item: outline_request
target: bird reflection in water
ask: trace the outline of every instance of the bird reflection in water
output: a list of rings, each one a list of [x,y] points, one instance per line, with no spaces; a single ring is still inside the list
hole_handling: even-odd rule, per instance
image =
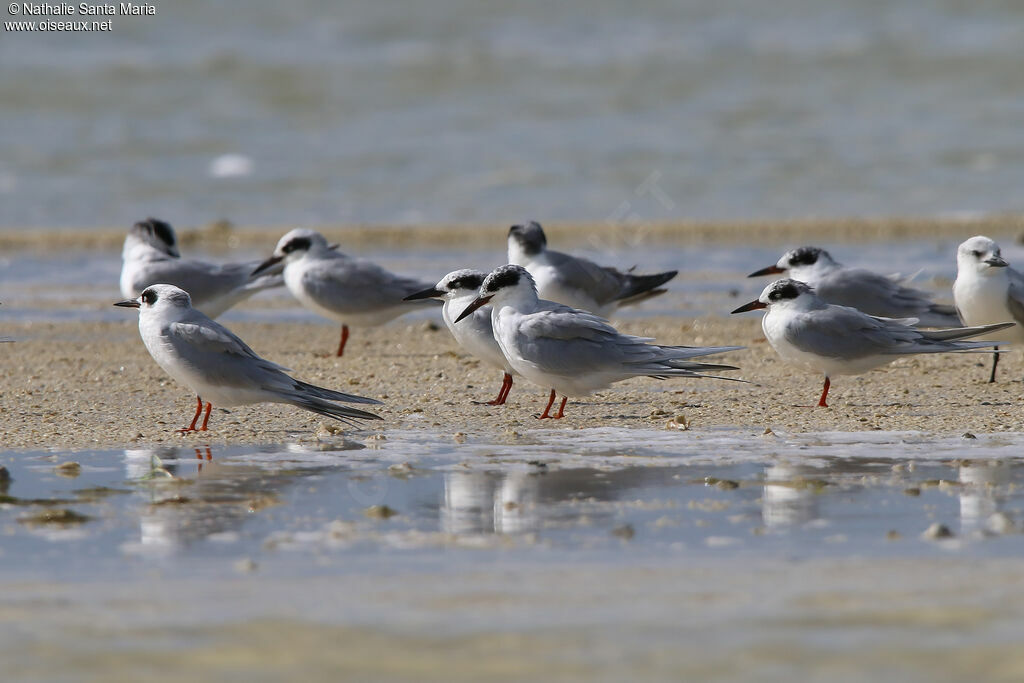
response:
[[[171,554],[182,550],[195,543],[213,538],[228,541],[234,539],[242,525],[256,512],[280,504],[280,492],[298,481],[323,471],[324,467],[277,469],[235,462],[224,464],[216,459],[210,446],[190,448],[166,448],[125,450],[125,465],[128,478],[140,484],[135,495],[142,499],[139,514],[140,535],[138,544],[129,544],[129,550],[146,553]]]
[[[1007,461],[963,461],[958,468],[958,480],[962,485],[959,490],[961,527],[962,533],[978,530],[1003,532],[1009,519],[1002,510],[1008,493],[1006,485],[1011,482],[1013,473],[1013,464]]]
[[[823,484],[820,470],[806,466],[784,463],[769,466],[765,469],[762,501],[762,517],[766,527],[773,528],[801,525],[818,519],[820,515],[818,495]]]
[[[592,468],[580,468],[548,471],[546,467],[539,467],[534,471],[520,471],[450,472],[445,474],[440,521],[441,531],[461,535],[480,534],[520,534],[534,532],[546,527],[576,524],[584,515],[584,511],[566,504],[576,501],[601,502],[614,501],[631,489],[664,484],[675,470],[671,468],[649,467],[606,471]],[[585,514],[593,523],[610,522],[614,514],[612,510],[587,509]]]

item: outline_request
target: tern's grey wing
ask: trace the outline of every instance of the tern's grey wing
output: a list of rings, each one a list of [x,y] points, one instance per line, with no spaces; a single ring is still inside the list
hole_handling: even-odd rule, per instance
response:
[[[529,338],[541,338],[567,340],[578,339],[598,340],[610,336],[623,336],[603,318],[590,313],[558,304],[555,304],[525,317],[520,326],[520,331]]]
[[[175,346],[181,361],[194,366],[195,370],[202,373],[209,382],[220,385],[262,390],[279,400],[351,424],[350,419],[382,419],[375,414],[343,406],[334,405],[333,401],[364,403],[380,403],[373,399],[338,392],[299,381],[286,374],[287,369],[260,357],[239,338],[224,327],[198,313],[188,321],[170,323],[170,342]]]
[[[403,302],[405,296],[430,288],[435,284],[393,274],[375,263],[361,259],[346,258],[325,260],[305,271],[302,278],[303,287],[309,295],[326,307],[341,307],[350,312],[369,312],[393,306],[438,305],[439,301],[431,299]]]
[[[816,309],[794,316],[785,328],[785,339],[793,346],[803,351],[830,358],[854,359],[872,355],[890,353],[901,346],[914,343],[921,336],[917,331],[897,321],[879,319],[852,308],[840,306],[830,306],[823,309]]]
[[[639,367],[665,355],[663,349],[644,343],[649,340],[622,334],[618,332],[601,317],[559,305],[553,305],[524,317],[519,327],[516,341],[522,356],[537,367],[551,374],[570,377],[586,373],[614,372],[624,377],[633,374],[647,374]]]
[[[1009,309],[1015,321],[1020,325],[1024,325],[1024,275],[1012,268],[1008,268],[1009,272],[1010,284],[1008,292],[1007,303]]]
[[[600,305],[605,305],[619,298],[623,288],[624,275],[615,269],[603,267],[589,260],[556,251],[548,250],[546,253],[555,274],[555,278],[563,287],[583,290]]]
[[[192,298],[194,306],[199,306],[204,301],[218,298],[243,284],[245,279],[230,271],[226,271],[218,265],[195,260],[177,259],[150,261],[145,268],[140,268],[135,287],[140,291],[153,284],[169,284],[174,285],[188,292]]]
[[[171,323],[169,327],[173,336],[185,342],[194,349],[205,354],[224,354],[250,360],[255,363],[254,367],[282,372],[288,372],[287,368],[262,358],[257,354],[243,341],[228,329],[210,319],[202,319],[194,315],[191,320]]]
[[[851,268],[835,268],[814,285],[817,294],[830,303],[852,307],[870,315],[897,317],[911,316],[928,310],[931,304],[928,293],[904,286],[886,276],[863,269]]]
[[[252,262],[228,263],[217,266],[224,279],[234,281],[239,289],[252,292],[285,285],[282,275],[283,266],[265,271],[259,275],[253,277],[252,272],[262,265],[263,261],[250,261]]]

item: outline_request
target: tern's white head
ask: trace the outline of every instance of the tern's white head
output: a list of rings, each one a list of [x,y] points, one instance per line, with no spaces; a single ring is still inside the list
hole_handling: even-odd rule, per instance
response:
[[[787,278],[775,281],[768,285],[757,299],[736,309],[731,313],[737,313],[766,308],[790,309],[795,310],[806,310],[824,307],[826,303],[815,294],[813,288],[803,282]]]
[[[804,246],[786,252],[775,265],[764,268],[749,275],[751,277],[773,274],[789,273],[795,278],[800,279],[812,272],[828,270],[840,265],[835,262],[827,251],[818,247],[810,246]]]
[[[176,309],[186,310],[191,308],[191,297],[187,292],[175,286],[166,284],[156,284],[148,287],[142,292],[138,298],[114,303],[115,306],[138,308],[141,315],[148,315]]]
[[[481,271],[470,269],[462,269],[447,273],[434,287],[406,296],[405,300],[414,300],[430,298],[439,298],[449,301],[468,298],[475,298],[487,274]]]
[[[524,267],[516,265],[505,265],[499,267],[486,276],[480,287],[479,296],[487,298],[495,303],[509,303],[520,300],[537,301],[537,290],[534,278]]]
[[[519,263],[525,258],[533,257],[543,252],[546,248],[546,237],[540,224],[535,221],[530,221],[524,223],[511,226],[508,233],[508,247],[510,262]]]
[[[152,248],[163,254],[176,258],[180,257],[177,245],[176,236],[173,229],[169,223],[155,218],[149,218],[143,221],[136,222],[129,231],[124,244],[124,254],[127,259],[133,252],[138,250],[147,251]]]
[[[288,262],[301,258],[307,253],[315,253],[328,250],[329,246],[325,237],[314,230],[298,228],[290,231],[279,240],[275,249],[274,256]]]
[[[971,238],[960,244],[957,250],[957,259],[958,273],[964,274],[971,273],[986,277],[1003,273],[1008,264],[1001,256],[1000,246],[994,241],[987,237],[979,235]]]
[[[534,279],[526,269],[517,265],[504,265],[494,270],[483,280],[477,297],[456,320],[457,322],[484,305],[491,304],[495,309],[503,305],[511,305],[536,303],[538,299],[536,285]]]
[[[318,232],[308,229],[298,228],[290,231],[281,238],[277,244],[273,255],[262,263],[253,271],[253,275],[261,273],[282,262],[287,266],[290,263],[300,260],[308,254],[318,254],[335,249],[337,245],[328,245],[326,238]]]

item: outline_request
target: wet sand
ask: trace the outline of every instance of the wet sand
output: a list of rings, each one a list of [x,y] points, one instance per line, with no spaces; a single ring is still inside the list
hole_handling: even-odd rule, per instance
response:
[[[749,348],[720,356],[722,361],[742,367],[735,375],[754,383],[685,379],[666,380],[634,379],[568,404],[564,419],[537,421],[548,391],[522,380],[516,383],[504,408],[473,404],[494,398],[500,385],[500,372],[469,357],[458,348],[445,328],[430,322],[396,323],[377,329],[354,331],[344,359],[327,354],[336,347],[338,330],[331,324],[235,324],[232,328],[261,355],[292,369],[297,379],[382,400],[375,409],[384,420],[365,423],[366,436],[396,428],[431,427],[468,435],[520,434],[537,427],[571,429],[601,426],[660,427],[685,421],[693,432],[734,425],[760,435],[765,429],[795,431],[920,430],[937,433],[1024,431],[1021,361],[1018,352],[1004,354],[999,383],[987,384],[989,354],[946,354],[899,359],[889,367],[858,376],[834,378],[828,409],[800,407],[817,403],[822,377],[784,365],[763,338],[757,313],[734,317],[706,316],[692,320],[661,318],[631,320],[618,325],[624,332],[656,337],[660,342],[697,345],[742,344]],[[265,404],[213,411],[210,432],[180,436],[175,430],[189,423],[195,406],[195,395],[166,376],[148,355],[138,335],[135,314],[127,310],[124,323],[49,322],[8,325],[4,332],[18,341],[3,346],[5,377],[0,394],[0,440],[9,449],[70,449],[172,443],[277,443],[294,439],[334,438],[331,432],[344,425],[289,406]]]

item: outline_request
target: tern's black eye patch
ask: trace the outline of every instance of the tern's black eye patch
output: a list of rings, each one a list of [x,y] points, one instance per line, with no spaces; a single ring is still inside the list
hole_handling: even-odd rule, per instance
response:
[[[158,296],[154,290],[150,289],[146,289],[141,296],[142,301],[147,305],[152,305],[158,300]]]
[[[815,264],[822,253],[822,250],[815,247],[802,247],[791,252],[788,262],[790,266],[811,265]]]
[[[460,289],[473,290],[478,290],[482,284],[484,279],[484,275],[474,274],[468,274],[455,278],[449,282],[448,286],[449,292]]]
[[[797,298],[800,293],[798,288],[793,283],[789,282],[774,289],[768,295],[769,300],[774,301],[793,299]]]
[[[518,284],[520,280],[520,274],[517,269],[509,268],[501,271],[488,278],[487,291],[491,292],[495,292],[506,287],[512,287]]]
[[[282,247],[282,251],[287,254],[299,250],[308,250],[311,245],[310,239],[306,237],[298,237],[292,239]]]

